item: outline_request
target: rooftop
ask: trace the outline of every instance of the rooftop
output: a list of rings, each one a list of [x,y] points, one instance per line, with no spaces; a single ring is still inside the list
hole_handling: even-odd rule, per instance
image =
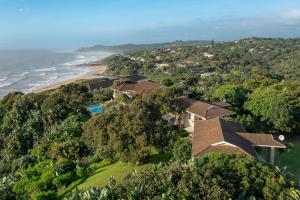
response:
[[[130,96],[133,96],[141,93],[145,91],[158,89],[161,88],[161,85],[158,83],[150,81],[140,81],[142,82],[134,83],[128,83],[122,84],[120,85],[115,87],[114,90],[121,92],[125,92],[129,93]]]
[[[177,98],[174,102],[175,106],[180,107],[182,107],[186,109],[186,111],[202,117],[206,119],[211,119],[217,117],[228,116],[236,114],[236,113],[230,110],[220,107],[216,105],[211,104],[200,101],[194,100],[196,99],[191,99],[185,96],[184,96]]]
[[[257,155],[256,151],[254,147],[259,146],[280,148],[284,148],[286,146],[275,140],[271,134],[265,134],[247,133],[242,124],[238,122],[226,121],[220,118],[214,118],[216,119],[204,120],[200,120],[195,122],[195,128],[193,137],[192,152],[193,156],[204,155],[211,152],[217,152],[244,153],[244,154],[256,157]]]
[[[145,80],[146,78],[146,77],[139,75],[132,75],[128,76],[123,76],[119,77],[119,80],[123,81],[127,82],[126,81],[130,82],[134,82],[134,83],[138,82],[142,80]]]
[[[112,86],[115,80],[116,79],[112,79],[104,78],[102,79],[98,79],[91,82],[87,84],[87,86],[90,91],[95,89],[104,88],[108,88]]]

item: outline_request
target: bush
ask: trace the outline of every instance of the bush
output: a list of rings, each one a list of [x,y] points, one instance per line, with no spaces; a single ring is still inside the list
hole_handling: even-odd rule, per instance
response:
[[[105,89],[97,89],[92,91],[93,93],[93,101],[94,103],[103,102],[107,101],[113,98],[113,93],[112,89],[108,88],[103,88]]]
[[[174,83],[171,79],[167,78],[166,78],[162,80],[161,83],[166,86],[170,86],[174,85]]]
[[[32,195],[32,199],[35,200],[57,200],[59,199],[56,192],[52,191],[48,191],[46,192],[42,192]]]
[[[190,141],[186,139],[181,139],[177,141],[176,142],[173,149],[173,155],[176,160],[183,162],[188,160],[192,157],[191,156],[192,145]]]

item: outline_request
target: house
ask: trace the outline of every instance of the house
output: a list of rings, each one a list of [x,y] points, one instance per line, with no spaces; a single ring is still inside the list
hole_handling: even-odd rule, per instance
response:
[[[146,77],[139,75],[132,75],[128,76],[121,76],[117,79],[121,81],[134,83],[139,82],[147,79],[146,78]]]
[[[86,85],[90,92],[93,90],[98,89],[104,88],[108,88],[111,87],[116,79],[100,78],[102,79],[97,79],[90,82],[86,84]]]
[[[212,76],[216,74],[215,72],[204,72],[206,73],[202,73],[201,76],[203,78]]]
[[[131,98],[146,91],[155,90],[161,88],[162,86],[158,83],[150,81],[145,80],[143,81],[142,81],[134,83],[130,82],[119,85],[113,88],[114,93],[113,94],[114,97],[121,93],[125,94],[129,97]]]
[[[256,151],[255,147],[262,147],[270,149],[269,162],[274,165],[275,148],[286,148],[286,146],[275,140],[271,134],[265,134],[247,133],[245,129],[241,123],[237,122],[230,121],[226,121],[221,118],[215,118],[208,120],[199,120],[195,122],[195,127],[194,132],[192,138],[192,156],[201,156],[210,153],[214,152],[231,153],[241,153],[250,156],[258,158],[261,160],[264,160]]]
[[[215,118],[221,118],[223,117],[235,115],[236,113],[223,107],[209,103],[204,102],[195,100],[196,99],[191,99],[185,96],[183,96],[174,100],[172,103],[174,107],[176,114],[172,113],[169,115],[174,115],[175,117],[171,120],[169,122],[182,128],[191,133],[193,134],[195,121],[200,120],[207,120]],[[217,103],[220,104],[222,103]]]
[[[158,64],[157,62],[156,66],[157,68],[162,69],[166,67],[167,67],[171,66],[167,63],[162,63]]]
[[[203,56],[210,59],[214,57],[214,55],[207,52],[205,52],[204,51]]]

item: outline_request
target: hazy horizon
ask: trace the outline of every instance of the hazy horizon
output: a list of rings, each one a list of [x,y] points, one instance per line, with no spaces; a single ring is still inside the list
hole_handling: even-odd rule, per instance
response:
[[[91,0],[83,1],[77,0],[69,1],[47,0],[43,1],[31,0],[0,0],[0,23],[1,27],[0,38],[0,49],[74,49],[101,44],[106,45],[126,44],[130,43],[139,44],[168,42],[178,40],[207,40],[226,41],[252,37],[258,37],[287,38],[300,36],[300,1],[294,0],[267,0],[263,1],[255,0],[250,1],[234,0],[229,1],[223,0],[210,1],[206,0],[201,1],[193,0],[186,1],[180,0],[153,1],[147,0],[118,0],[114,1],[102,0]]]

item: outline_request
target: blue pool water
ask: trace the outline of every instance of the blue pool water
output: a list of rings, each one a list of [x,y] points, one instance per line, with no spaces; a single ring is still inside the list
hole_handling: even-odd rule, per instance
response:
[[[87,106],[87,110],[91,112],[92,113],[100,113],[104,111],[104,106],[97,104],[93,105],[91,105]]]

